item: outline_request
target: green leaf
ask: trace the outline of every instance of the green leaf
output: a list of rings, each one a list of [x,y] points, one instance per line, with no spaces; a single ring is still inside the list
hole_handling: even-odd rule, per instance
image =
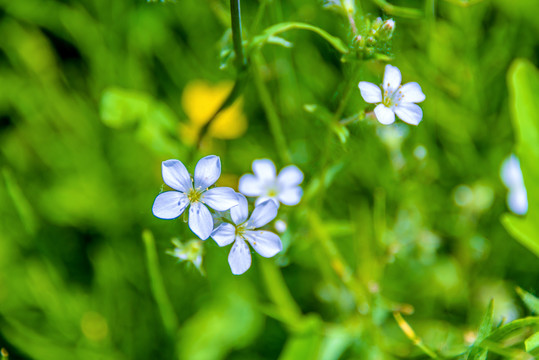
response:
[[[478,331],[477,339],[476,340],[470,349],[470,350],[466,359],[469,360],[481,359],[485,359],[488,351],[478,345],[491,333],[493,324],[493,299],[489,303],[487,310],[484,315]]]
[[[513,332],[522,328],[529,326],[539,326],[539,317],[527,317],[521,319],[515,320],[508,324],[504,325],[497,329],[488,336],[485,340],[489,342],[497,342],[503,339]]]
[[[180,359],[208,359],[215,360],[224,359],[231,350],[243,348],[252,343],[257,337],[262,329],[263,321],[262,313],[257,310],[252,300],[255,295],[253,289],[247,284],[236,282],[230,282],[218,290],[214,300],[201,306],[200,310],[183,324],[179,332],[178,350]],[[234,290],[229,290],[228,287],[234,287]]]
[[[527,352],[531,352],[531,351],[539,348],[539,332],[537,332],[525,340],[525,348]]]
[[[318,359],[319,355],[321,342],[322,341],[323,325],[322,321],[317,316],[310,316],[304,320],[301,331],[295,332],[288,340],[278,360],[314,359]]]
[[[340,327],[331,328],[327,329],[326,334],[322,342],[321,347],[319,358],[321,360],[336,360],[341,358],[343,353],[351,344],[355,338],[356,334],[352,334],[349,330],[344,327],[338,326]]]
[[[508,80],[510,95],[510,102],[512,113],[512,120],[517,139],[516,152],[520,160],[523,175],[528,195],[528,214],[524,218],[506,214],[502,218],[502,223],[510,234],[524,246],[534,253],[539,257],[539,169],[537,165],[539,161],[539,119],[537,115],[539,111],[539,104],[536,100],[536,96],[539,92],[539,73],[533,65],[525,60],[516,60],[512,65],[508,73]]]
[[[264,30],[261,35],[256,36],[251,43],[251,49],[259,48],[272,39],[274,39],[277,34],[293,29],[299,29],[311,31],[316,33],[322,37],[332,45],[335,49],[343,54],[348,53],[348,49],[342,40],[330,34],[324,30],[315,26],[309,24],[298,22],[284,22],[272,26]]]
[[[276,36],[270,36],[267,41],[269,43],[282,46],[282,47],[289,48],[293,47],[293,43],[290,42],[280,37]]]
[[[539,299],[530,293],[526,291],[519,287],[517,287],[516,290],[518,294],[521,298],[525,304],[532,313],[539,314]]]

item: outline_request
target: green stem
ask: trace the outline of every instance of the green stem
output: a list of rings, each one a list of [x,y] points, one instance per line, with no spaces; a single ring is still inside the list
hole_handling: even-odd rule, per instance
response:
[[[241,23],[240,0],[230,0],[231,22],[232,35],[233,45],[235,53],[235,58],[236,68],[238,73],[243,71],[247,64],[243,54],[242,34]]]
[[[158,306],[163,323],[166,330],[171,339],[175,338],[178,327],[179,327],[178,320],[170,300],[167,294],[163,279],[159,267],[158,257],[155,245],[155,241],[152,233],[148,230],[144,230],[142,236],[145,247],[147,259],[147,263],[150,280],[151,290]]]
[[[285,164],[289,164],[291,161],[291,156],[287,146],[286,141],[278,114],[273,103],[268,89],[262,78],[260,71],[260,68],[265,65],[262,57],[260,53],[257,52],[252,55],[252,59],[254,64],[253,73],[254,82],[258,92],[260,99],[268,120],[271,132],[274,138],[278,153],[281,159]]]
[[[396,6],[389,3],[385,0],[372,0],[375,4],[379,6],[383,11],[391,15],[414,19],[420,19],[423,15],[421,11],[417,9]]]
[[[309,24],[298,22],[282,22],[265,29],[262,34],[255,37],[252,41],[249,48],[253,51],[257,50],[272,37],[280,33],[293,29],[299,29],[311,31],[321,36],[333,46],[337,50],[343,54],[349,53],[348,47],[344,44],[342,40],[330,34],[324,30],[315,26]]]
[[[200,149],[202,141],[209,129],[211,125],[220,113],[234,103],[235,100],[241,95],[248,76],[247,67],[247,62],[244,55],[243,49],[241,23],[240,0],[230,0],[231,21],[231,25],[233,45],[235,53],[235,66],[237,71],[235,84],[232,90],[225,100],[217,110],[203,126],[198,135],[196,143],[197,145],[197,149]]]
[[[237,78],[231,91],[227,97],[221,105],[217,110],[210,118],[201,129],[198,135],[196,143],[198,149],[200,148],[202,141],[204,137],[207,133],[211,125],[220,113],[233,104],[235,101],[242,93],[248,77],[248,72],[244,68],[237,74]]]
[[[298,325],[302,318],[301,310],[293,298],[289,290],[279,269],[272,260],[267,260],[263,259],[260,263],[265,285],[269,296],[276,307],[282,320],[292,328]]]
[[[308,221],[313,233],[323,248],[330,261],[331,267],[342,282],[355,297],[358,308],[365,308],[368,304],[366,292],[360,282],[354,277],[353,272],[349,265],[347,264],[329,235],[320,218],[314,211],[310,211],[307,215]]]

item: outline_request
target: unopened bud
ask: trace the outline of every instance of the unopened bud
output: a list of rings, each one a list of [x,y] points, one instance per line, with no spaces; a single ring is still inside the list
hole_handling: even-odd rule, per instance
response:
[[[374,37],[371,36],[367,38],[367,45],[370,46],[374,46],[376,42],[376,39],[375,41]]]
[[[393,31],[395,27],[395,21],[393,19],[389,19],[385,21],[383,25],[383,29],[389,31]]]
[[[382,26],[383,22],[381,18],[382,17],[379,17],[375,19],[371,27],[375,32]]]

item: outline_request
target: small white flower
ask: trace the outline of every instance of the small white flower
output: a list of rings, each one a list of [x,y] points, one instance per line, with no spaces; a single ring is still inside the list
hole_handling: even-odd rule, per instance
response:
[[[359,82],[359,88],[362,96],[367,103],[379,104],[375,107],[374,112],[379,122],[385,125],[392,124],[395,120],[395,114],[402,120],[407,123],[413,125],[417,125],[421,122],[423,114],[421,108],[416,104],[425,100],[425,96],[422,91],[420,86],[416,81],[401,85],[401,74],[398,68],[388,64],[386,65],[382,87],[383,93],[380,87],[372,83],[363,81]]]
[[[250,243],[254,250],[263,257],[272,257],[282,250],[282,244],[279,236],[269,231],[261,230],[255,230],[268,223],[276,217],[278,208],[276,204],[272,201],[267,201],[255,207],[249,219],[248,218],[248,204],[246,198],[242,194],[238,194],[239,204],[230,209],[231,218],[234,224],[224,223],[218,226],[211,235],[218,245],[222,247],[230,244],[234,242],[228,257],[229,264],[234,275],[241,275],[251,267],[251,253],[246,241]]]
[[[162,174],[164,182],[177,191],[166,191],[157,196],[152,207],[152,211],[155,216],[162,219],[173,219],[179,217],[189,205],[189,227],[202,241],[209,237],[213,229],[213,218],[207,206],[217,211],[225,211],[238,204],[236,193],[231,187],[218,187],[207,190],[219,179],[221,172],[221,165],[219,156],[211,155],[203,158],[197,163],[194,174],[194,184],[184,164],[178,160],[167,160],[162,163]]]
[[[506,158],[502,164],[501,171],[501,177],[503,182],[509,190],[507,196],[507,203],[510,210],[514,213],[520,215],[525,215],[528,209],[527,192],[524,182],[519,160],[514,154],[512,154]]]
[[[281,170],[278,176],[276,176],[276,169],[274,163],[268,159],[253,160],[252,166],[253,174],[246,174],[241,177],[239,183],[239,191],[247,196],[258,197],[256,201],[256,205],[260,204],[268,200],[273,200],[277,206],[281,203],[288,205],[296,205],[300,202],[303,192],[300,186],[304,177],[300,169],[293,165],[289,165]]]

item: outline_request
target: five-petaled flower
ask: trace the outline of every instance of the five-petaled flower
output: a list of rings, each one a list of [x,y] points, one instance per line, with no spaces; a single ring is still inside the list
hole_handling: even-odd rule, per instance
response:
[[[273,200],[278,207],[280,202],[287,205],[297,205],[301,199],[303,192],[300,186],[303,180],[303,174],[300,169],[293,165],[289,165],[281,170],[278,176],[276,176],[276,169],[274,163],[268,159],[253,160],[252,169],[254,174],[246,174],[241,177],[239,183],[239,191],[245,195],[254,197],[258,197],[256,201],[256,206],[268,200]]]
[[[167,160],[162,163],[162,174],[164,182],[177,191],[166,191],[157,196],[152,207],[152,211],[155,216],[162,219],[173,219],[179,217],[190,203],[189,216],[189,227],[200,239],[205,240],[211,235],[213,228],[213,218],[206,205],[217,211],[226,211],[239,203],[235,192],[232,188],[224,187],[218,187],[207,189],[219,179],[221,172],[221,165],[219,156],[211,155],[203,158],[196,164],[194,175],[194,184],[184,164],[178,160]]]
[[[407,123],[413,125],[417,125],[421,122],[423,114],[421,108],[416,104],[425,100],[425,96],[422,91],[420,86],[416,81],[401,85],[401,74],[398,68],[388,64],[385,69],[382,89],[378,86],[372,83],[364,81],[359,82],[359,88],[362,96],[367,103],[379,104],[373,110],[379,122],[385,125],[392,124],[395,120],[395,114],[402,120]]]
[[[245,197],[241,194],[237,194],[240,203],[230,209],[230,213],[233,223],[223,223],[214,230],[211,236],[220,247],[234,243],[229,254],[228,261],[234,275],[241,275],[251,267],[251,253],[246,241],[250,243],[254,250],[263,257],[272,257],[282,250],[282,244],[279,236],[269,231],[261,230],[255,230],[265,225],[276,217],[278,208],[275,202],[268,200],[255,207],[249,219],[248,218],[248,203]]]

